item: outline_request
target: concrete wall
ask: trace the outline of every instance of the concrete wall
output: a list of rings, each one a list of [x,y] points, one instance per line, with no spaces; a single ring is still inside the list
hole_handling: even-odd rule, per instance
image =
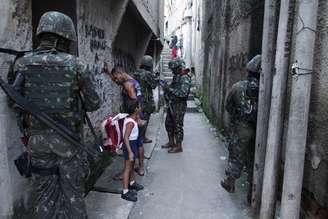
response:
[[[231,88],[232,84],[246,76],[245,65],[251,57],[261,52],[262,25],[263,15],[263,1],[256,0],[240,1],[235,0],[225,1],[206,0],[204,3],[204,10],[203,33],[202,37],[205,48],[203,80],[203,85],[201,90],[203,94],[203,103],[205,111],[213,123],[217,126],[224,129],[228,123],[228,117],[224,107],[224,103],[227,94]],[[327,124],[328,120],[328,79],[327,75],[328,69],[328,29],[327,25],[328,21],[328,2],[325,0],[319,0],[318,28],[314,61],[314,72],[310,111],[309,128],[304,176],[302,208],[304,214],[304,218],[328,218],[328,174],[327,170],[328,166],[328,128]],[[285,119],[285,127],[284,131],[286,132],[288,124],[288,111],[289,107],[287,105]],[[291,52],[293,57],[295,46],[294,45]],[[286,104],[290,104],[289,97]],[[289,79],[289,89],[291,84]],[[290,96],[290,90],[287,95]]]
[[[203,0],[166,0],[165,19],[167,23],[166,35],[166,39],[170,39],[173,34],[177,35],[179,42],[181,38],[183,42],[183,48],[181,52],[179,49],[178,55],[182,56],[186,63],[186,67],[193,69],[195,74],[195,84],[199,89],[202,85],[204,62],[204,41],[202,41],[203,12]]]
[[[193,43],[192,54],[192,66],[194,67],[195,71],[195,82],[196,86],[200,91],[202,88],[203,75],[204,63],[204,41],[202,40],[202,36],[203,16],[203,0],[196,0],[194,1],[193,12],[193,34],[192,38]]]
[[[103,67],[105,61],[110,63],[108,64],[113,67],[112,44],[112,34],[113,36],[112,27],[111,16],[107,16],[111,6],[109,1],[95,0],[91,1],[79,0],[77,6],[77,25],[79,41],[79,56],[89,65],[92,70],[93,75],[97,83],[98,94],[100,95],[103,102],[101,109],[91,115],[96,124],[99,124],[100,120],[114,111],[118,113],[120,102],[120,94],[118,86],[113,83],[107,75],[101,73],[102,65]],[[93,30],[102,30],[105,36],[98,36],[97,34],[93,34]],[[100,44],[100,47],[93,45],[97,45]]]
[[[203,103],[205,111],[214,124],[221,128],[225,127],[227,123],[227,115],[224,109],[224,103],[227,94],[233,84],[246,76],[245,65],[250,58],[261,52],[261,46],[263,15],[263,1],[256,0],[240,1],[235,0],[227,1],[220,1],[206,0],[204,3],[204,18],[202,31],[203,35],[202,37],[204,45],[204,62],[203,83],[201,92],[203,97]]]
[[[13,160],[23,151],[23,147],[20,143],[19,139],[20,135],[15,120],[15,115],[7,106],[7,100],[3,92],[0,92],[0,204],[0,218],[9,214],[12,214],[12,203],[20,199],[25,192],[28,181],[19,176],[14,166]],[[30,49],[32,45],[32,36],[31,1],[7,0],[0,0],[0,12],[1,16],[0,27],[0,43],[1,47],[10,48],[14,48],[18,50],[23,50]],[[11,57],[7,55],[0,54],[0,75],[4,80],[7,76],[8,68],[8,62],[13,60],[14,57]]]
[[[309,199],[318,203],[323,208],[325,208],[327,218],[328,216],[328,171],[327,173],[328,165],[328,105],[328,73],[328,29],[327,25],[328,21],[328,2],[324,0],[320,0],[319,3],[318,29],[316,43],[314,65],[314,69],[315,73],[313,77],[312,95],[311,100],[310,110],[309,133],[306,158],[304,178],[304,189],[307,193],[303,194],[307,196],[304,200],[308,200]],[[313,209],[316,211],[323,211],[323,209]],[[324,217],[316,217],[320,219]]]
[[[166,2],[166,11],[165,9],[166,14],[165,15],[166,19],[164,19],[168,22],[168,26],[166,34],[167,35],[169,36],[175,33],[178,37],[182,34],[182,30],[180,29],[182,25],[184,12],[186,8],[186,4],[187,0],[173,0],[171,5],[171,0],[165,0]]]
[[[101,0],[76,0],[76,10],[72,12],[76,17],[76,23],[78,38],[77,50],[80,57],[90,67],[99,94],[103,102],[101,109],[91,114],[93,123],[97,126],[104,117],[114,112],[118,112],[121,104],[121,89],[111,81],[101,70],[105,62],[109,63],[109,68],[118,63],[122,64],[130,71],[136,68],[149,45],[154,46],[148,42],[153,38],[163,38],[163,12],[159,11],[163,8],[163,0],[123,0],[119,1],[113,0],[109,1]],[[18,208],[23,207],[27,197],[29,187],[29,181],[19,176],[13,164],[13,160],[23,151],[23,147],[20,143],[20,133],[17,127],[14,113],[7,107],[5,95],[0,90],[0,214],[0,218],[12,214],[12,203]],[[0,39],[1,47],[19,50],[28,50],[32,48],[32,12],[32,4],[32,0],[0,0]],[[8,61],[14,58],[0,54],[0,76],[6,79],[8,67]],[[57,9],[58,5],[54,4],[44,4],[51,10]],[[158,55],[161,50],[161,41],[159,39],[156,50]]]

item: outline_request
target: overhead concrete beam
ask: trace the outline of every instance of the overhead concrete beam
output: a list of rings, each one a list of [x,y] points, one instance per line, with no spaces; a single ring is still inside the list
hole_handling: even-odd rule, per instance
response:
[[[155,19],[154,16],[154,14],[152,15],[149,10],[150,9],[146,7],[146,3],[142,0],[132,0],[132,1],[138,10],[142,17],[149,27],[153,32],[156,36],[159,36],[159,29],[157,25],[157,20],[158,18]],[[159,0],[158,2],[160,2]],[[157,13],[156,14],[157,16]]]
[[[118,1],[116,0],[112,0],[111,3],[111,9],[110,13],[112,24],[112,40],[113,42],[116,37],[121,24],[129,2],[129,0],[122,0]]]

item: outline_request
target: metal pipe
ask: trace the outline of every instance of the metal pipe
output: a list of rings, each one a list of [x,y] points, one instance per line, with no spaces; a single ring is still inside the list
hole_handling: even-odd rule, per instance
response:
[[[281,215],[281,219],[298,219],[300,216],[300,206],[302,190],[305,154],[307,135],[311,88],[313,68],[313,64],[315,44],[317,23],[318,4],[318,0],[298,0],[298,15],[297,20],[295,54],[293,69],[292,86],[287,137],[283,187]]]
[[[277,12],[277,0],[265,0],[265,8],[263,30],[262,55],[262,71],[260,81],[259,103],[258,104],[259,107],[258,112],[257,122],[256,141],[254,163],[253,179],[252,192],[252,206],[255,213],[258,213],[260,206],[262,187],[264,166],[266,147],[268,124],[270,109],[270,102],[272,87],[272,77],[274,69],[275,49],[276,42]]]
[[[280,165],[281,145],[283,133],[283,127],[287,86],[288,72],[290,53],[291,37],[293,28],[293,24],[295,0],[287,0],[281,2],[280,9],[280,13],[278,31],[276,56],[275,61],[275,66],[276,72],[273,78],[273,84],[272,93],[270,114],[266,154],[264,173],[262,196],[261,202],[260,217],[262,219],[273,219],[275,215],[278,179],[279,169]]]

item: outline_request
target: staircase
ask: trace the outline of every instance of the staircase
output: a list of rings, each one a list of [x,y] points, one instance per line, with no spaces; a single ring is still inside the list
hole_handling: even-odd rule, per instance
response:
[[[172,81],[173,76],[171,71],[168,67],[168,64],[171,59],[171,50],[168,46],[166,43],[163,49],[161,57],[162,59],[162,69],[161,78],[169,83]]]
[[[161,57],[162,61],[162,67],[161,78],[171,84],[173,77],[171,70],[168,68],[168,64],[171,59],[171,50],[166,43],[163,49]],[[196,89],[191,89],[191,92],[188,99],[188,103],[187,112],[191,113],[195,113],[199,112],[199,109],[194,99],[195,95],[193,91]]]

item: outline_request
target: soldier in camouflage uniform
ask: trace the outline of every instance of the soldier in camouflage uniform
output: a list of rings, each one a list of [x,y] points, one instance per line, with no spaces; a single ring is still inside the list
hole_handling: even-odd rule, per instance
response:
[[[100,99],[95,91],[88,71],[85,65],[75,57],[69,54],[70,44],[77,40],[74,24],[68,16],[58,12],[47,12],[41,17],[37,32],[40,42],[39,47],[34,51],[17,60],[15,67],[16,79],[13,86],[42,111],[48,114],[55,120],[74,132],[83,140],[83,111],[79,91],[83,97],[87,111],[94,111],[100,107]],[[26,218],[55,219],[78,218],[87,218],[86,208],[83,197],[86,178],[89,172],[87,157],[84,151],[72,145],[51,129],[41,123],[30,115],[25,115],[25,121],[27,125],[27,132],[29,136],[28,149],[32,166],[32,175],[33,189],[30,196],[30,211]]]
[[[142,101],[143,115],[143,119],[147,121],[145,126],[140,130],[141,132],[141,137],[143,138],[143,142],[146,143],[150,143],[153,141],[147,138],[146,137],[146,133],[149,122],[150,117],[151,115],[155,110],[155,103],[153,95],[153,91],[157,86],[159,82],[159,75],[157,74],[158,75],[153,74],[153,60],[151,56],[147,55],[143,57],[143,58],[140,69],[136,70],[133,75],[133,76],[140,84],[141,88],[141,92],[143,96]]]
[[[235,191],[235,182],[240,176],[245,166],[248,174],[248,180],[251,184],[253,166],[256,130],[257,110],[259,86],[260,71],[261,65],[261,55],[257,55],[247,64],[246,68],[249,74],[247,79],[238,82],[234,84],[226,100],[226,109],[230,116],[229,155],[228,164],[226,170],[227,178],[221,182],[222,187],[231,193]]]
[[[182,143],[184,135],[183,125],[184,121],[184,117],[187,107],[187,102],[191,86],[191,79],[188,72],[185,68],[185,64],[183,60],[179,58],[175,58],[169,62],[169,67],[172,71],[174,75],[172,83],[168,87],[168,85],[163,86],[166,100],[168,105],[168,110],[166,118],[165,123],[166,130],[168,134],[169,142],[165,145],[162,146],[162,148],[169,148],[169,153],[178,153],[183,151],[182,147]]]

